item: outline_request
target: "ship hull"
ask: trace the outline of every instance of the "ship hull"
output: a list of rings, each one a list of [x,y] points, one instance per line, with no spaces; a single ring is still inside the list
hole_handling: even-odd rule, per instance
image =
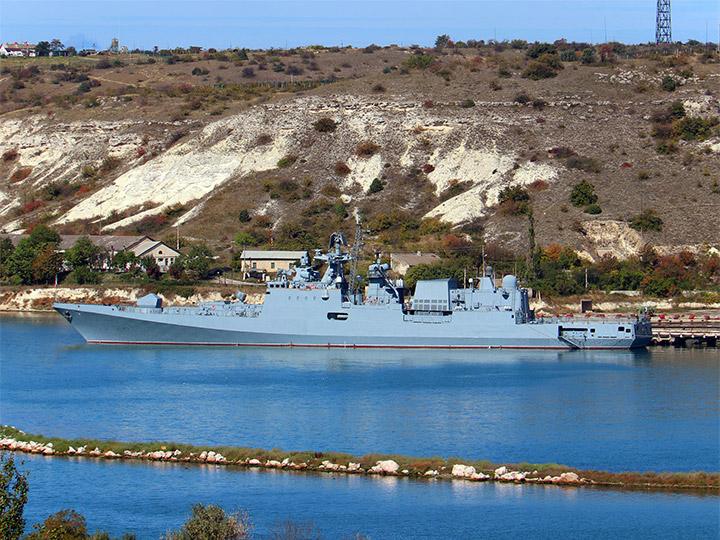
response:
[[[624,349],[645,347],[650,341],[650,330],[631,326],[626,322],[603,321],[593,325],[584,321],[573,324],[559,321],[549,322],[516,323],[512,313],[495,312],[487,313],[458,312],[446,317],[423,318],[409,317],[400,310],[384,306],[344,306],[341,310],[294,309],[275,310],[270,302],[257,317],[247,317],[206,310],[174,314],[162,309],[142,309],[80,304],[55,304],[55,309],[90,343],[294,347],[457,349],[492,348],[533,349]]]

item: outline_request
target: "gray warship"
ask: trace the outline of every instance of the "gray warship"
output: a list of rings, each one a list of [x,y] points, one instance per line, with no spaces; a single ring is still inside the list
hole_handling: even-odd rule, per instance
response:
[[[378,261],[369,267],[368,284],[364,293],[358,290],[356,278],[358,253],[346,251],[347,242],[341,233],[333,233],[328,251],[324,254],[317,250],[313,261],[323,261],[328,266],[322,276],[306,254],[298,266],[270,281],[262,304],[247,304],[245,295],[238,291],[233,301],[204,302],[192,307],[163,307],[161,298],[151,294],[139,299],[135,306],[55,303],[54,308],[90,343],[161,345],[228,345],[239,346],[463,349],[482,348],[547,349],[624,349],[645,347],[651,341],[651,323],[647,315],[617,318],[583,317],[537,317],[529,305],[528,290],[519,287],[515,275],[503,276],[502,285],[497,287],[490,271],[460,288],[454,279],[418,280],[413,297],[408,299],[402,281],[389,279],[389,266]],[[346,279],[345,266],[349,263],[351,271]]]

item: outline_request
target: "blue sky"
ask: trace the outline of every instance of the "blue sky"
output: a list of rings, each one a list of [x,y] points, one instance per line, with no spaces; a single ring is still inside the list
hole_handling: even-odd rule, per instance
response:
[[[0,41],[27,41],[33,43],[56,38],[77,48],[107,48],[113,36],[130,48],[172,47],[176,46],[278,48],[316,44],[365,46],[369,44],[433,45],[437,34],[449,34],[454,40],[481,39],[516,39],[551,41],[561,38],[595,43],[614,40],[630,43],[654,42],[656,0],[391,0],[304,0],[298,1],[250,0],[0,0]],[[674,0],[672,12],[673,40],[684,41],[691,39],[717,41],[720,0]]]

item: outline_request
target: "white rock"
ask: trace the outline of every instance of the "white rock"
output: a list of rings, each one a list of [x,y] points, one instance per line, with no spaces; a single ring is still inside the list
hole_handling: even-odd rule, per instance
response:
[[[429,470],[424,473],[424,476],[428,476],[433,477],[438,475],[439,474],[437,470]]]
[[[380,471],[387,474],[392,474],[397,472],[400,466],[393,460],[383,460],[381,461],[377,461],[375,467],[379,467]]]
[[[77,452],[75,448],[71,446],[69,446],[68,449],[68,454],[75,454]]]
[[[258,466],[262,465],[262,462],[261,464],[260,460],[253,458],[254,459],[250,459],[248,462],[249,465]]]
[[[119,457],[119,455],[114,452],[110,450],[104,453],[105,457],[114,458]]]
[[[497,478],[508,472],[507,468],[504,466],[502,466],[494,471],[495,477]]]
[[[208,456],[208,452],[207,451],[203,451],[200,455],[198,459],[204,461],[206,460]]]
[[[461,464],[457,464],[453,466],[451,474],[456,477],[463,477],[468,478],[477,473],[474,467]]]
[[[576,473],[572,472],[568,472],[566,473],[562,473],[560,476],[561,481],[569,483],[578,483],[579,481],[579,477]]]
[[[348,471],[356,471],[360,469],[361,465],[360,463],[349,462],[347,467],[348,469]]]
[[[277,468],[281,467],[281,463],[279,461],[275,460],[268,460],[265,464],[266,467],[270,467]]]
[[[281,463],[281,466],[284,467],[288,466],[290,464],[290,460],[289,458],[285,458]]]

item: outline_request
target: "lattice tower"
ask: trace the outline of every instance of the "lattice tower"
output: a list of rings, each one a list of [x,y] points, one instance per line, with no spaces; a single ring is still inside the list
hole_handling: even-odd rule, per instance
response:
[[[672,43],[671,26],[671,15],[670,0],[658,0],[657,3],[656,30],[656,44],[667,43]]]

